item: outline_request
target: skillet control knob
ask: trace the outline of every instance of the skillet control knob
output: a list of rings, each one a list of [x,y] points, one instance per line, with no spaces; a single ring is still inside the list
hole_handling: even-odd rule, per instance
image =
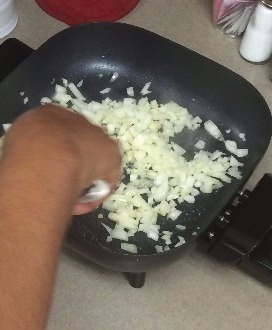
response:
[[[215,232],[211,231],[209,232],[208,232],[207,236],[209,240],[212,240],[215,236]]]
[[[249,197],[251,193],[251,191],[247,190],[243,190],[245,191],[239,191],[237,195],[238,198],[238,202],[242,204],[244,204],[247,200]]]
[[[218,227],[220,227],[222,229],[226,228],[226,227],[229,223],[228,216],[224,215],[220,215],[218,218],[218,222],[217,223]]]

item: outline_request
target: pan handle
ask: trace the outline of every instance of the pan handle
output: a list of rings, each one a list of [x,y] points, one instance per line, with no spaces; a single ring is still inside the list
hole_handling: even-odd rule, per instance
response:
[[[29,56],[33,53],[34,50],[22,42],[15,38],[9,38],[0,45],[0,61],[1,65],[0,74],[0,81],[1,81],[7,76],[21,63]]]

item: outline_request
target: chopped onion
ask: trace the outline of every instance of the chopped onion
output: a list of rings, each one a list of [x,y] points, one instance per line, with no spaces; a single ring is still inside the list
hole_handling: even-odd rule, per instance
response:
[[[103,223],[101,223],[103,227],[107,230],[107,231],[111,236],[112,229],[110,227]]]
[[[181,230],[185,230],[187,228],[185,226],[181,225],[176,225],[176,228]]]
[[[151,91],[147,89],[150,87],[151,83],[152,82],[149,82],[145,84],[140,93],[143,95],[146,95],[151,93]]]
[[[83,79],[79,81],[76,86],[79,88],[83,85]]]
[[[228,135],[231,131],[230,129],[226,129],[228,130],[225,130]]]
[[[182,211],[175,209],[174,210],[168,213],[168,218],[174,221],[181,215]]]
[[[235,141],[227,140],[225,142],[225,146],[228,151],[236,155],[237,151],[237,143]]]
[[[68,86],[68,80],[64,78],[62,78],[63,86],[66,87]],[[55,80],[55,79],[53,79],[52,81],[54,84]]]
[[[248,155],[248,149],[237,149],[237,154],[236,152],[237,157],[244,157]]]
[[[134,91],[133,87],[128,87],[127,90],[127,94],[132,97],[134,96]]]
[[[182,154],[186,153],[186,150],[180,146],[172,142],[171,143],[172,147],[174,151],[180,155],[184,155]]]
[[[68,87],[76,98],[79,100],[83,101],[87,99],[81,94],[81,93],[75,85],[74,83],[70,83],[67,85]]]
[[[101,94],[106,94],[110,92],[111,90],[111,88],[106,88],[100,91]]]
[[[51,99],[47,97],[43,97],[40,102],[42,103],[40,104],[43,104],[52,103],[52,100]]]
[[[227,140],[225,142],[225,146],[228,151],[234,154],[238,157],[244,157],[248,155],[248,149],[238,149],[237,147],[237,143],[235,141]]]
[[[158,245],[156,245],[155,248],[157,253],[162,253],[163,251],[163,247]]]
[[[246,141],[245,134],[243,133],[239,133],[239,138],[240,136],[241,140],[245,142]]]
[[[196,148],[200,149],[204,149],[205,145],[205,142],[202,140],[201,140],[197,141],[197,143],[195,145]]]
[[[237,159],[232,156],[231,155],[229,162],[230,166],[236,167],[243,166],[244,164],[239,162]]]
[[[19,92],[20,96],[24,96],[25,94],[25,92],[20,92],[20,94]]]
[[[138,252],[137,247],[136,245],[132,244],[125,243],[121,243],[121,249],[129,252],[137,254],[136,253]]]
[[[222,133],[221,132],[215,124],[210,120],[209,120],[204,123],[204,126],[207,132],[216,139],[218,139],[218,140],[222,137]]]
[[[112,238],[115,238],[121,240],[128,241],[128,234],[124,229],[122,226],[118,225],[117,224],[113,230],[112,230],[110,235],[111,235]]]
[[[9,130],[12,125],[13,124],[7,123],[5,124],[3,124],[3,128],[5,132],[5,133]]]
[[[180,236],[178,236],[179,239],[182,244],[183,244],[187,241],[185,241],[184,237]]]
[[[186,150],[181,146],[173,142],[172,137],[186,129],[193,131],[200,127],[201,118],[192,116],[186,109],[173,102],[161,105],[155,100],[149,102],[147,98],[143,98],[137,101],[133,98],[134,94],[133,86],[126,89],[129,96],[121,101],[112,100],[108,97],[100,103],[93,101],[86,103],[85,98],[74,84],[64,82],[64,86],[56,85],[56,93],[52,99],[64,106],[72,103],[72,108],[81,113],[88,120],[101,127],[111,136],[119,140],[122,151],[122,164],[130,181],[123,181],[116,190],[102,205],[109,213],[107,217],[116,223],[114,229],[107,228],[110,234],[107,238],[107,242],[116,239],[127,242],[129,238],[139,231],[145,233],[147,237],[157,242],[159,238],[165,241],[166,246],[162,248],[158,244],[156,249],[158,253],[169,250],[172,243],[171,238],[173,233],[168,231],[161,232],[161,227],[157,224],[158,216],[165,216],[168,220],[175,221],[182,215],[181,211],[176,208],[178,203],[194,203],[200,193],[210,193],[215,189],[219,189],[225,183],[230,183],[233,178],[241,178],[239,167],[244,166],[234,156],[243,157],[248,153],[248,149],[238,149],[235,141],[225,141],[218,127],[210,120],[205,122],[204,126],[208,133],[218,140],[223,142],[227,150],[233,154],[229,155],[218,150],[211,152],[204,151],[205,142],[201,139],[195,145],[198,149],[193,158],[188,161],[184,156]],[[134,244],[122,243],[130,252],[137,253],[137,248]],[[147,83],[141,91],[142,95],[150,93],[148,89],[151,83]],[[180,236],[175,248],[185,243],[184,238]],[[176,225],[178,230],[185,230],[186,226]],[[101,93],[108,93],[112,88],[105,88]],[[40,101],[49,101],[44,98]]]
[[[29,98],[27,97],[25,97],[23,101],[24,104],[27,104],[29,102]]]

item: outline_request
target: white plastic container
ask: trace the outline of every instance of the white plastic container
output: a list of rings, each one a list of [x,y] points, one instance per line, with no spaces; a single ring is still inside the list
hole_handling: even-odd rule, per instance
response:
[[[257,63],[262,62],[267,60],[271,57],[272,53],[272,0],[262,0],[257,6],[250,20],[242,41],[240,47],[240,53],[243,58],[251,62]]]
[[[17,13],[15,0],[0,0],[0,38],[2,38],[9,34],[15,27],[17,25],[18,19],[18,13]]]

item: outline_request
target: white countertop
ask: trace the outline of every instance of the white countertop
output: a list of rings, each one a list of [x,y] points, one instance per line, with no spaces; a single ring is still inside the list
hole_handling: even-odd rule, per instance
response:
[[[48,330],[87,330],[92,329],[101,330],[108,329],[112,330],[141,329],[155,330],[204,329],[248,329],[271,329],[272,319],[272,299],[271,288],[231,266],[219,263],[192,250],[189,254],[172,265],[148,272],[145,286],[141,289],[132,289],[121,274],[104,269],[84,259],[69,253],[61,253]],[[237,51],[240,40],[225,36],[211,24],[211,0],[141,0],[133,12],[121,20],[147,29],[185,46],[225,66],[246,78],[261,92],[270,106],[272,105],[272,84],[269,79],[271,64],[253,65],[242,60]],[[64,29],[66,25],[46,15],[32,0],[19,0],[18,4],[19,14],[19,22],[16,28],[8,37],[18,38],[30,46],[36,48],[57,32]],[[246,186],[252,188],[261,177],[272,168],[272,147],[271,146]]]

